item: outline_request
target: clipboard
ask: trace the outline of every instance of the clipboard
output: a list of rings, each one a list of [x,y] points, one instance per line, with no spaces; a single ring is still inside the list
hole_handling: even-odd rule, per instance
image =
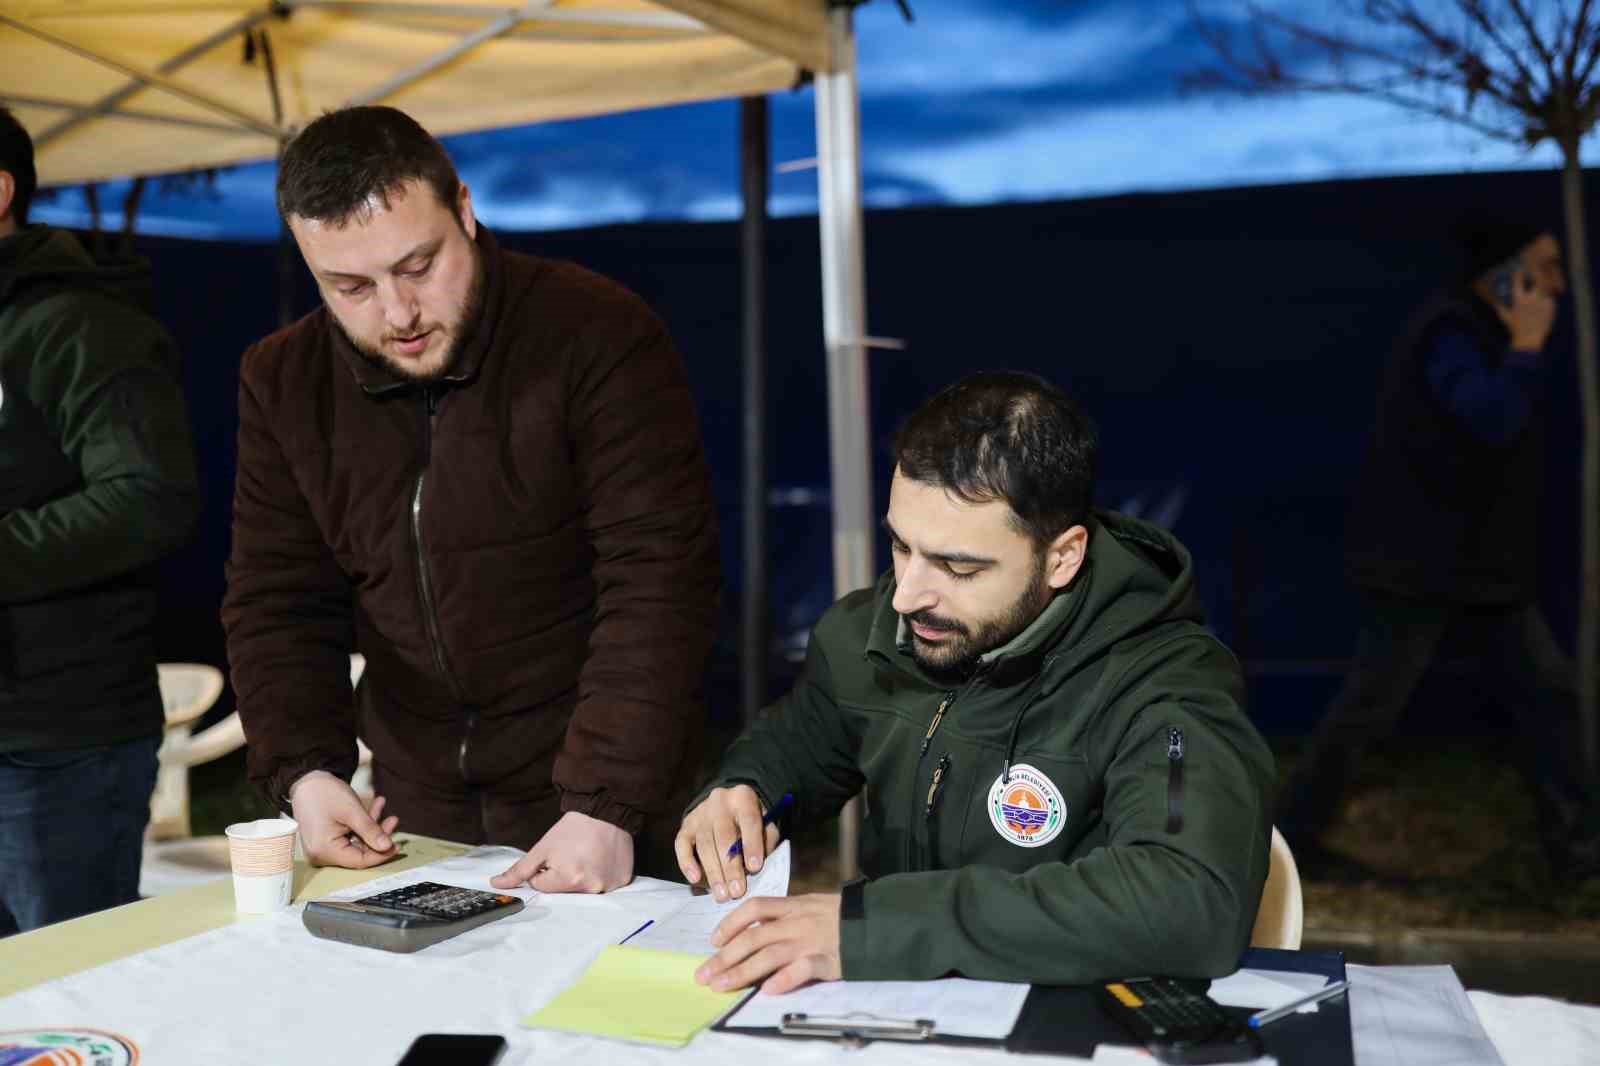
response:
[[[711,1026],[711,1030],[753,1036],[834,1041],[849,1047],[859,1047],[872,1042],[924,1043],[985,1048],[1003,1048],[1006,1040],[990,1019],[989,1032],[965,1032],[943,1031],[936,1017],[893,1017],[867,1010],[857,1010],[841,1003],[839,1013],[803,1013],[799,1010],[778,1013],[778,1003],[768,1003],[754,1013],[762,1020],[740,1023],[740,1015],[758,994],[753,988]],[[1018,995],[1031,998],[1033,989],[1013,983],[1005,983],[1013,989],[1007,1010],[1026,1010],[1027,998],[1019,1000]],[[967,1027],[970,1012],[945,1019],[957,1028]],[[970,1010],[972,992],[968,992],[963,1009]],[[777,1014],[778,1024],[762,1024]],[[809,1008],[815,1012],[819,1005],[812,1003]]]
[[[756,992],[752,991],[712,1026],[713,1031],[793,1039],[826,1039],[856,1047],[880,1039],[995,1048],[1023,1054],[1070,1055],[1089,1059],[1100,1044],[1136,1047],[1139,1043],[1100,1007],[1094,986],[1060,986],[1034,985],[1010,1034],[1003,1039],[940,1034],[936,1019],[884,1019],[865,1014],[825,1018],[801,1016],[793,1023],[775,1028],[731,1027],[727,1024]],[[1267,1052],[1285,1066],[1353,1066],[1348,996],[1342,996],[1323,1002],[1315,1013],[1297,1014],[1264,1027],[1259,1031]],[[1343,951],[1318,952],[1248,948],[1238,963],[1243,968],[1319,974],[1334,981],[1346,978]],[[1224,1007],[1245,1018],[1252,1010]]]
[[[856,1012],[846,1015],[809,1015],[801,1013],[784,1014],[780,1027],[731,1026],[726,1024],[757,993],[753,991],[709,1028],[714,1031],[750,1036],[792,1039],[828,1040],[850,1048],[858,1048],[875,1041],[909,1042],[1002,1049],[1007,1041],[1003,1039],[940,1033],[935,1019],[907,1018],[886,1018],[866,1012]]]

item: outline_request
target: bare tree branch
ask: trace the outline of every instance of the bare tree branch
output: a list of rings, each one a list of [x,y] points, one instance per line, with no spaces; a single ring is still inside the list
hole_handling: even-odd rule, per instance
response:
[[[1600,22],[1583,19],[1573,29],[1573,46],[1575,50],[1581,50],[1587,42],[1588,50],[1581,67],[1571,84],[1575,91],[1588,83],[1600,61]]]
[[[1360,81],[1351,71],[1351,60],[1362,60],[1399,71],[1412,79],[1432,83],[1444,89],[1464,89],[1470,98],[1481,94],[1492,98],[1513,112],[1525,112],[1520,86],[1494,71],[1477,53],[1460,46],[1431,26],[1409,4],[1402,9],[1381,1],[1368,6],[1382,17],[1416,19],[1404,27],[1428,40],[1432,51],[1445,53],[1435,67],[1384,47],[1355,40],[1264,9],[1254,2],[1247,5],[1256,57],[1254,61],[1239,56],[1223,31],[1200,20],[1201,32],[1225,64],[1250,81],[1289,90],[1287,68],[1267,39],[1268,29],[1321,52],[1342,79],[1354,83]],[[1190,79],[1191,86],[1240,88],[1219,77],[1208,84],[1207,79]],[[1512,139],[1523,142],[1520,134]]]
[[[1554,56],[1539,34],[1537,26],[1526,6],[1524,0],[1508,0],[1509,7],[1520,23],[1531,45],[1539,56],[1553,86],[1559,79]]]
[[[1365,19],[1380,36],[1362,40],[1345,31],[1320,27],[1299,17],[1281,14],[1251,0],[1245,3],[1245,30],[1237,35],[1221,20],[1202,16],[1195,0],[1189,0],[1191,20],[1221,62],[1219,67],[1200,70],[1183,78],[1186,87],[1249,93],[1317,92],[1367,96],[1461,125],[1487,137],[1527,148],[1549,137],[1563,143],[1592,129],[1600,112],[1600,96],[1580,91],[1587,84],[1526,59],[1504,30],[1508,24],[1518,26],[1533,52],[1553,56],[1524,0],[1510,0],[1494,14],[1484,0],[1455,0],[1470,30],[1483,34],[1478,43],[1445,28],[1413,0],[1346,0],[1340,5],[1347,20]],[[1556,42],[1561,64],[1569,54],[1600,66],[1600,27],[1595,27],[1594,0],[1576,0],[1577,11],[1564,10],[1562,22],[1568,33]],[[1327,72],[1303,72],[1304,63],[1287,63],[1284,56],[1304,52],[1319,57]],[[1481,100],[1492,105],[1486,114],[1477,106]],[[1249,42],[1242,51],[1235,36]]]
[[[1516,68],[1523,81],[1531,88],[1537,82],[1534,73],[1524,61],[1516,49],[1512,47],[1485,9],[1482,0],[1457,0],[1459,9],[1511,62]]]

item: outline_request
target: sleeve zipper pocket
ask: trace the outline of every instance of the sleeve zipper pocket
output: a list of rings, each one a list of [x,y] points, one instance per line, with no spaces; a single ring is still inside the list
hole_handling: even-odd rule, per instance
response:
[[[1184,732],[1181,727],[1169,727],[1167,734],[1167,752],[1168,764],[1166,833],[1173,834],[1180,832],[1183,826],[1184,760],[1186,747]]]

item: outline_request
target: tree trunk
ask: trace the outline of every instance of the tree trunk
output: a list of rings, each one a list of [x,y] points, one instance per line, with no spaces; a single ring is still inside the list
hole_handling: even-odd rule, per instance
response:
[[[1562,180],[1567,238],[1567,259],[1574,302],[1578,336],[1577,357],[1583,421],[1582,457],[1580,467],[1581,531],[1581,571],[1577,652],[1582,760],[1587,774],[1594,775],[1597,764],[1597,669],[1600,665],[1600,383],[1597,379],[1596,318],[1587,247],[1583,181],[1577,138],[1563,145],[1564,162]]]

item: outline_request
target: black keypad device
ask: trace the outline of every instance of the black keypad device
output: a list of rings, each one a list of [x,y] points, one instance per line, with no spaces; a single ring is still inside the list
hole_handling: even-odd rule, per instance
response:
[[[1163,1063],[1196,1064],[1247,1061],[1265,1054],[1258,1036],[1243,1020],[1227,1012],[1193,983],[1158,976],[1105,983],[1101,988],[1101,1004]]]
[[[352,901],[319,900],[307,903],[302,920],[311,934],[327,939],[403,953],[410,953],[524,909],[522,901],[512,896],[427,882],[421,882]]]

